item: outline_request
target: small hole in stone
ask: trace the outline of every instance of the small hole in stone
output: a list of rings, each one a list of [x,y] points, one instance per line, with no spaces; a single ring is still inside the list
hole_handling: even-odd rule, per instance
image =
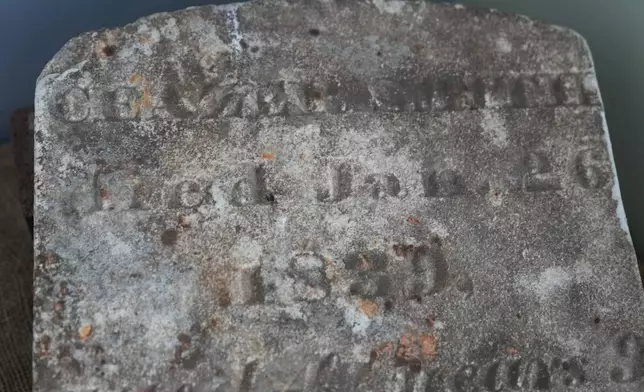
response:
[[[248,49],[249,45],[248,44],[245,40],[241,39],[243,40],[240,40],[240,45],[243,50],[244,50]]]
[[[387,311],[391,311],[393,309],[394,305],[394,301],[390,299],[387,299],[384,303],[385,310]]]
[[[422,299],[420,295],[413,295],[411,298],[411,299],[420,304],[421,302],[422,304]]]
[[[523,316],[519,313],[516,314],[517,319],[519,319],[519,321],[522,317]]]
[[[378,353],[374,350],[373,349],[370,353],[370,363],[372,363],[376,361],[378,357]]]
[[[255,46],[251,47],[251,52],[253,53],[257,53],[259,51],[259,47]]]
[[[176,244],[178,235],[176,230],[172,229],[167,229],[169,230],[164,231],[161,236],[161,240],[164,245],[172,245]]]
[[[320,34],[320,30],[316,28],[313,28],[309,30],[309,34],[313,36],[319,36]]]
[[[595,324],[599,324],[601,321],[600,317],[595,317],[593,321],[594,321]]]
[[[276,198],[275,198],[274,194],[269,192],[265,196],[266,201],[270,203],[274,203],[276,202]]]
[[[562,365],[562,369],[567,370],[569,370],[570,366],[568,362],[567,361],[563,361],[561,367]]]
[[[382,52],[380,51],[379,51],[376,53],[378,57],[381,57],[382,56]]]
[[[106,45],[102,50],[103,54],[108,57],[110,57],[114,55],[116,51],[116,47],[112,45]]]

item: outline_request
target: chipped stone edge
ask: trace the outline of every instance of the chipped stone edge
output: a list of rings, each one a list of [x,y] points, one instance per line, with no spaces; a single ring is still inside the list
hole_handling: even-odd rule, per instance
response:
[[[588,56],[590,62],[593,78],[593,82],[598,86],[597,90],[601,106],[601,111],[600,113],[602,120],[603,137],[610,160],[613,177],[612,198],[617,204],[616,211],[616,215],[619,221],[621,229],[625,232],[629,242],[633,244],[628,224],[620,188],[618,175],[607,121],[606,116],[605,108],[601,91],[597,77],[596,68],[590,47],[586,39],[580,33],[575,30],[570,28],[557,26],[558,28],[566,30],[570,34],[576,36],[582,44],[584,49]]]

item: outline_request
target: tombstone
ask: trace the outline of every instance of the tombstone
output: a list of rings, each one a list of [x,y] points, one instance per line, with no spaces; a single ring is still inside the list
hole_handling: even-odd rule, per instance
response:
[[[635,391],[644,388],[643,292],[623,210],[598,88],[588,47],[577,32],[515,16],[424,1],[255,1],[238,5],[202,7],[146,17],[124,27],[88,33],[71,40],[44,69],[37,85],[35,116],[36,136],[34,382],[36,390],[191,391],[489,391],[536,390]]]

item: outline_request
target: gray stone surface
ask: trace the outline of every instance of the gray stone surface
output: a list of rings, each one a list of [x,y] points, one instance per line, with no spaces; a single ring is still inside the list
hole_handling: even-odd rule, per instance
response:
[[[71,40],[46,67],[38,81],[36,100],[36,136],[34,384],[41,391],[487,391],[525,390],[578,391],[641,391],[644,387],[643,294],[611,160],[611,151],[590,54],[583,38],[569,30],[503,14],[421,2],[320,0],[256,2],[233,6],[196,8],[145,18],[123,28],[90,33]]]

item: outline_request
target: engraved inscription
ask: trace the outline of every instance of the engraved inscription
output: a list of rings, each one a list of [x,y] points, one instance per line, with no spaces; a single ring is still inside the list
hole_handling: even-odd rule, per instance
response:
[[[216,275],[213,279],[214,283],[213,290],[215,301],[221,308],[226,308],[232,305],[237,306],[252,305],[264,302],[264,290],[260,267],[251,267],[247,268],[241,268],[229,270],[223,270],[216,271]]]
[[[481,365],[475,362],[465,363],[450,370],[443,367],[425,369],[420,362],[411,362],[403,366],[396,366],[391,362],[392,356],[372,354],[369,364],[345,360],[338,354],[334,352],[321,356],[319,360],[291,364],[292,373],[285,374],[282,365],[270,367],[255,359],[247,362],[239,371],[235,390],[247,392],[262,390],[309,391],[372,390],[376,385],[372,384],[380,374],[386,375],[385,382],[388,390],[403,392],[440,392],[444,391],[465,392],[499,392],[519,390],[525,391],[574,390],[586,382],[582,359],[576,358],[565,360],[556,357],[549,360],[539,357],[498,359]],[[224,373],[225,385],[231,385],[230,380]]]
[[[154,104],[148,88],[140,89],[125,86],[109,92],[103,92],[90,88],[89,94],[77,87],[68,90],[57,102],[58,112],[69,122],[109,120],[141,119],[141,110],[147,109],[145,118],[213,118],[228,117],[255,118],[259,116],[296,115],[317,112],[337,114],[347,112],[421,112],[454,111],[489,108],[519,108],[594,105],[600,105],[593,76],[588,74],[543,74],[514,76],[434,75],[418,80],[376,80],[368,82],[352,79],[345,80],[328,77],[297,83],[281,81],[262,86],[249,83],[203,85],[203,76],[197,73],[186,80],[176,77],[176,72],[172,71],[168,80],[180,80],[166,85],[160,90],[159,103]],[[94,115],[90,110],[90,102],[109,102]],[[101,95],[104,99],[97,99],[94,94]]]
[[[59,96],[56,103],[57,109],[64,119],[70,122],[79,122],[85,120],[88,116],[90,112],[90,106],[88,94],[79,87],[73,87]]]
[[[268,116],[273,116],[285,114],[288,108],[288,97],[286,91],[284,82],[274,84],[260,89],[258,105],[259,115]]]
[[[523,189],[527,192],[555,191],[561,189],[561,185],[560,180],[556,174],[552,173],[552,168],[549,161],[545,155],[538,152],[526,151],[524,154],[524,165],[527,171],[523,178]]]
[[[140,196],[141,180],[138,176],[127,170],[117,170],[98,174],[96,181],[97,192],[96,197],[98,208],[102,210],[107,210],[120,211],[141,208]]]
[[[574,160],[574,173],[577,181],[583,188],[590,189],[598,189],[607,184],[609,180],[608,169],[604,163],[605,161],[600,150],[598,149],[587,149],[578,153]]]
[[[406,299],[421,301],[423,297],[434,294],[445,288],[448,282],[448,271],[447,262],[443,253],[441,241],[438,237],[432,237],[429,246],[424,245],[394,244],[390,253],[373,250],[350,253],[343,258],[345,268],[352,273],[353,279],[349,289],[350,294],[369,299],[379,298]],[[397,287],[402,288],[402,291],[393,291]],[[389,257],[395,257],[390,261]]]
[[[550,390],[555,387],[572,387],[584,384],[586,379],[583,367],[584,360],[579,358],[571,358],[563,361],[559,358],[553,358],[549,361],[543,358],[536,357],[520,358],[515,357],[496,361],[479,367],[476,363],[467,364],[458,369],[454,376],[453,381],[455,390],[461,392],[483,390],[493,392],[500,392],[508,390]]]
[[[294,281],[294,299],[299,300],[310,301],[319,300],[327,296],[330,289],[330,285],[326,275],[324,259],[318,255],[311,253],[298,254],[291,260],[288,274]]]
[[[401,189],[399,179],[393,174],[371,174],[366,177],[365,182],[369,189],[369,194],[375,199],[384,198],[388,196],[395,197],[400,193]]]
[[[512,80],[504,77],[498,76],[499,77],[485,78],[482,81],[484,91],[485,107],[492,108],[504,108],[511,107],[513,103],[511,92]]]
[[[266,171],[264,165],[260,165],[249,169],[246,178],[239,180],[233,187],[231,193],[231,203],[236,206],[242,206],[252,204],[269,204],[273,202],[272,197],[272,193],[267,190],[266,185]]]
[[[339,390],[343,389],[343,381],[345,381],[347,377],[346,373],[347,368],[343,366],[338,355],[334,353],[328,355],[320,361],[315,380],[314,385],[316,391],[322,391]]]
[[[364,171],[355,163],[333,161],[328,164],[326,173],[319,180],[317,189],[313,194],[306,192],[306,202],[336,203],[355,197],[367,197],[384,201],[388,199],[421,196],[429,198],[480,197],[490,193],[492,184],[486,179],[476,184],[476,179],[465,179],[459,171],[454,169],[436,170],[431,167],[419,172],[418,189],[409,189],[398,178],[394,172],[355,175]],[[120,172],[112,168],[102,169],[93,185],[97,208],[80,207],[81,201],[84,197],[80,192],[87,187],[78,187],[72,198],[72,203],[79,212],[91,213],[96,210],[124,210],[149,208],[163,205],[167,208],[196,208],[205,203],[215,203],[214,199],[208,196],[207,188],[213,190],[214,183],[213,179],[184,180],[168,189],[159,189],[153,181],[140,174],[144,169],[125,164],[130,169]],[[556,192],[563,189],[562,174],[568,174],[581,187],[587,189],[600,189],[610,183],[610,168],[603,148],[585,148],[570,159],[568,163],[555,166],[542,151],[523,151],[521,159],[506,177],[495,182],[494,197],[499,197],[500,192],[515,193]],[[270,184],[282,175],[271,165],[260,164],[243,167],[240,171],[245,174],[232,184],[217,189],[217,193],[233,206],[239,207],[253,205],[271,205],[278,202]],[[278,197],[285,199],[302,196],[286,192]]]
[[[546,390],[550,388],[550,379],[548,366],[542,359],[534,358],[527,362],[525,369],[525,375],[523,381],[523,387],[529,389]]]
[[[515,359],[504,361],[500,361],[492,363],[484,374],[483,385],[488,390],[494,392],[499,392],[508,388],[513,389],[524,388],[530,390],[546,390],[550,389],[550,371],[547,363],[542,358],[528,358],[527,360]]]
[[[553,84],[557,82],[555,78],[554,82],[551,77],[543,75],[538,75],[531,77],[519,78],[512,89],[512,100],[515,107],[545,107],[558,105],[556,99],[553,89]]]
[[[140,104],[138,101],[139,94],[136,89],[127,87],[122,87],[107,95],[111,98],[112,105],[106,105],[104,109],[104,114],[106,118],[112,118],[126,120],[136,118],[140,112]]]
[[[447,268],[446,261],[441,248],[441,240],[437,237],[433,237],[429,247],[423,246],[415,247],[403,257],[409,270],[410,279],[405,282],[405,296],[408,298],[417,298],[435,293],[441,289],[447,283]]]
[[[386,272],[388,262],[386,254],[378,251],[370,251],[366,252],[355,252],[348,255],[344,258],[345,269],[357,272],[358,277],[351,285],[349,290],[352,295],[358,295],[364,298],[386,297],[390,294],[392,283],[391,279]]]
[[[616,366],[612,368],[610,377],[613,382],[620,384],[637,382],[643,379],[644,375],[644,346],[642,338],[633,333],[628,332],[618,337],[614,342],[612,347],[616,355]]]
[[[239,392],[250,392],[254,390],[254,387],[257,370],[258,365],[257,361],[253,361],[246,364],[244,367],[241,378],[239,388],[238,387]]]
[[[567,360],[562,360],[558,368],[559,362],[556,358],[551,365],[551,371],[555,379],[562,384],[566,386],[578,386],[586,382],[586,377],[584,369],[585,359],[574,357]]]
[[[433,387],[437,371],[431,371],[429,374],[417,367],[399,367],[395,369],[394,373],[392,390],[398,392],[431,392],[435,390]]]
[[[580,85],[582,82],[579,78],[569,74],[563,74],[557,78],[554,84],[555,93],[557,98],[557,102],[562,105],[578,105],[582,103],[583,90]]]
[[[236,270],[230,283],[230,296],[232,305],[245,305],[263,302],[264,298],[262,280],[259,268],[250,268],[248,269],[244,269]]]
[[[178,201],[181,206],[191,208],[198,207],[202,203],[204,196],[200,186],[197,182],[193,181],[185,181],[177,186],[177,195]]]
[[[328,170],[328,182],[329,180],[328,188],[323,190],[319,190],[317,197],[319,201],[326,201],[337,202],[345,199],[351,196],[353,177],[351,165],[348,163],[341,163],[336,165],[329,165]]]
[[[424,190],[424,195],[427,197],[450,197],[462,195],[465,193],[465,185],[460,174],[453,170],[447,170],[439,171],[431,170],[424,172],[422,176],[422,182]]]
[[[476,365],[472,364],[468,364],[461,367],[457,372],[454,377],[454,387],[457,392],[473,392],[479,390],[478,385],[477,378],[479,369]]]

